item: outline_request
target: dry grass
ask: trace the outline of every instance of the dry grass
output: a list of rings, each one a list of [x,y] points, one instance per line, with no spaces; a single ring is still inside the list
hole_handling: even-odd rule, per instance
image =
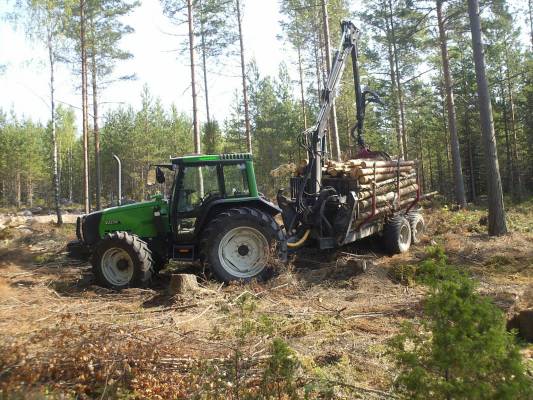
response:
[[[444,246],[453,262],[470,270],[481,283],[479,288],[504,308],[510,308],[532,284],[533,233],[522,230],[498,239],[487,238],[478,223],[481,211],[457,212],[438,210],[428,212],[429,233],[422,245],[416,247],[407,255],[384,258],[375,242],[366,242],[345,250],[365,254],[374,260],[366,272],[357,271],[342,255],[329,255],[310,250],[300,253],[290,266],[269,282],[223,287],[213,281],[202,281],[203,290],[187,296],[170,297],[165,294],[166,277],[161,278],[152,290],[130,289],[119,293],[94,286],[88,265],[67,259],[63,252],[64,244],[73,234],[73,227],[57,228],[50,225],[34,225],[32,235],[18,236],[16,231],[0,250],[0,374],[0,390],[9,398],[75,397],[82,398],[243,398],[261,398],[259,393],[273,338],[281,338],[296,352],[298,371],[294,378],[301,395],[306,384],[310,389],[312,398],[387,398],[396,374],[384,344],[397,330],[402,321],[421,315],[424,292],[420,287],[402,284],[391,278],[391,271],[401,265],[415,265],[424,255],[424,246],[436,242]]]

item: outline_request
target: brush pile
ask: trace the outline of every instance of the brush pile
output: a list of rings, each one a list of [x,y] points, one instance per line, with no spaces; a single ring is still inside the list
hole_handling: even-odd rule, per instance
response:
[[[413,202],[418,190],[416,175],[416,161],[392,160],[388,161],[371,159],[356,159],[342,162],[329,161],[324,170],[324,179],[331,178],[338,178],[356,181],[358,201],[358,219],[369,217],[372,213],[373,199],[375,195],[376,214],[380,214],[395,208],[401,208]]]

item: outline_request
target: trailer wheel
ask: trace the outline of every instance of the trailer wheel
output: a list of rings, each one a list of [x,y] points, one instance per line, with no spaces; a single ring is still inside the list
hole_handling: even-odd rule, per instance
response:
[[[116,232],[108,235],[98,244],[93,256],[92,263],[97,282],[102,285],[110,288],[119,290],[130,287],[145,287],[150,283],[153,271],[153,260],[151,252],[148,247],[148,244],[135,235],[125,232]]]
[[[223,282],[227,282],[236,280],[247,281],[254,279],[267,279],[272,272],[272,262],[276,257],[286,258],[287,248],[286,241],[281,229],[271,216],[259,210],[253,208],[241,207],[227,210],[219,214],[207,227],[202,234],[201,245],[201,258],[203,262],[208,264],[216,277]]]
[[[410,224],[411,230],[411,244],[417,244],[421,242],[421,238],[425,231],[425,222],[423,217],[420,212],[415,211],[415,212],[408,213],[407,218]]]
[[[408,220],[403,215],[397,215],[393,217],[385,224],[383,232],[384,245],[389,253],[394,254],[404,253],[409,250],[411,242],[411,228]]]

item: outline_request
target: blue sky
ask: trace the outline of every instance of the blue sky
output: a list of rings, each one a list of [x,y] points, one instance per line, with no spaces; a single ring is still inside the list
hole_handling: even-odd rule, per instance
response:
[[[158,0],[142,0],[141,6],[124,21],[135,28],[135,32],[125,37],[121,46],[133,54],[134,58],[118,65],[116,70],[117,76],[135,73],[138,80],[114,83],[100,95],[103,111],[121,104],[129,104],[139,108],[141,88],[146,84],[154,97],[159,97],[164,105],[176,104],[179,110],[190,113],[192,109],[190,97],[190,72],[188,54],[181,55],[177,50],[184,38],[178,35],[186,33],[186,27],[175,27],[163,14]],[[0,107],[6,111],[13,109],[17,115],[24,115],[43,122],[49,119],[49,73],[46,50],[41,43],[33,43],[28,40],[22,27],[15,28],[8,22],[0,20],[0,64],[7,64],[7,68],[0,76]],[[243,32],[245,39],[245,54],[248,61],[255,58],[262,74],[277,74],[279,63],[292,56],[275,36],[280,33],[277,0],[267,1],[249,0],[246,5],[243,16]],[[240,90],[239,57],[233,57],[222,66],[214,64],[210,72],[210,102],[213,116],[222,121],[228,114],[236,90]],[[68,67],[60,64],[57,69],[56,99],[65,104],[80,108],[81,96],[76,89],[80,78],[72,74]],[[199,98],[200,119],[204,117],[203,82],[198,68],[197,79],[200,83]],[[6,2],[0,2],[0,16],[10,9]],[[76,109],[79,122],[80,113]]]
[[[159,97],[166,107],[174,103],[180,111],[191,114],[190,83],[190,74],[188,54],[181,55],[177,52],[186,30],[186,26],[176,27],[163,15],[159,0],[142,0],[141,6],[124,21],[136,29],[135,33],[125,37],[121,46],[133,54],[134,58],[117,65],[116,76],[136,73],[138,80],[114,83],[100,94],[101,116],[110,108],[130,104],[136,108],[140,106],[140,94],[144,85],[148,86],[154,97]],[[18,116],[24,115],[45,123],[49,118],[49,73],[46,50],[42,43],[33,43],[27,39],[22,27],[16,29],[2,18],[15,1],[0,1],[0,65],[7,64],[6,70],[0,73],[0,107],[6,111],[13,109]],[[294,69],[295,54],[288,45],[277,39],[280,32],[278,6],[279,0],[246,0],[243,17],[243,29],[245,41],[245,53],[247,61],[255,59],[262,75],[276,75],[281,62],[286,62],[294,80],[297,76]],[[222,66],[218,62],[210,67],[210,102],[213,116],[220,121],[227,117],[236,92],[241,90],[239,59],[234,57]],[[56,74],[56,96],[59,102],[74,106],[79,122],[81,97],[77,89],[80,78],[63,65],[59,65]],[[527,16],[525,11],[517,22],[522,26],[523,42],[529,46],[529,33],[527,25]],[[204,103],[202,86],[198,89],[200,118],[204,119]],[[510,0],[514,7],[520,7],[526,10],[526,0]],[[200,72],[198,68],[197,80],[202,84]],[[356,7],[358,2],[354,0],[351,8]],[[333,37],[332,43],[336,47],[336,41]]]

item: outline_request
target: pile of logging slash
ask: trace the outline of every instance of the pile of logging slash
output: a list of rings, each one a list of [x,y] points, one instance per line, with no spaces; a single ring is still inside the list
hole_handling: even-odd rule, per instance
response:
[[[414,201],[418,190],[416,175],[416,161],[393,160],[387,161],[368,159],[356,159],[342,162],[329,161],[324,170],[325,178],[330,177],[357,180],[359,189],[357,193],[358,199],[358,219],[363,219],[372,215],[372,203],[375,195],[375,214],[381,214],[394,209],[403,208]]]

